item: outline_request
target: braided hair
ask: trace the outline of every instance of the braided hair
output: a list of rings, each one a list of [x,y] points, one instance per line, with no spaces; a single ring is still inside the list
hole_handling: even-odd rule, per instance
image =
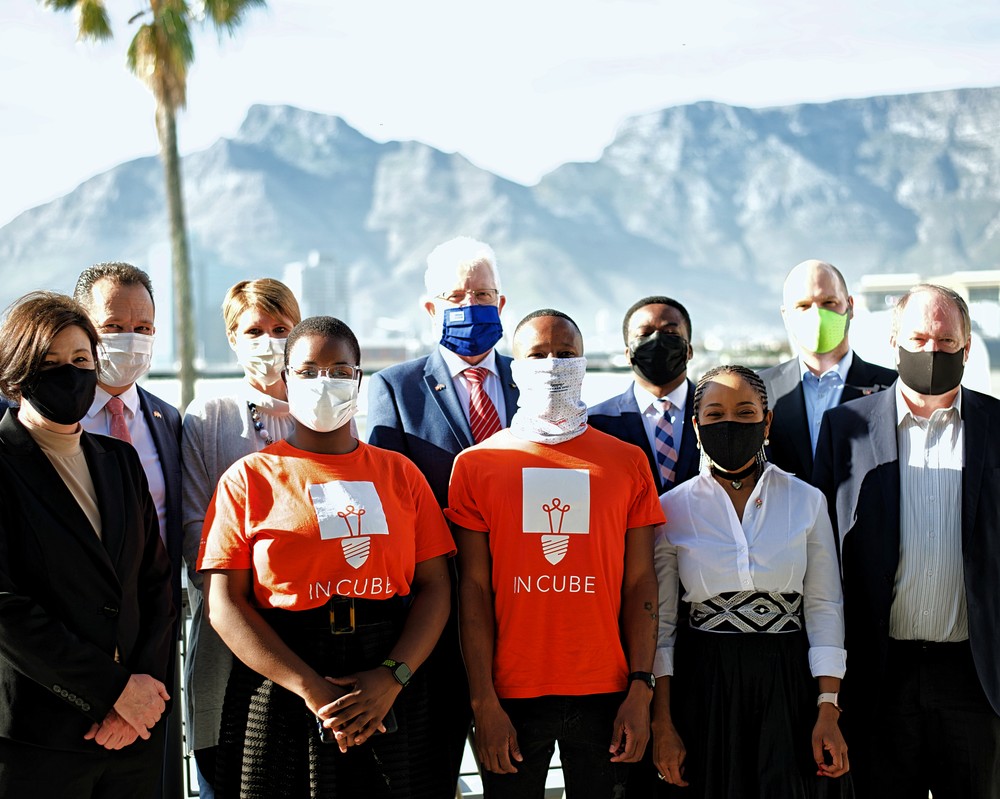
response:
[[[723,365],[714,368],[705,373],[698,382],[695,389],[693,401],[693,416],[697,418],[700,405],[708,385],[718,374],[731,374],[739,376],[757,393],[761,401],[764,415],[768,410],[768,400],[766,387],[760,376],[749,368],[739,365]]]

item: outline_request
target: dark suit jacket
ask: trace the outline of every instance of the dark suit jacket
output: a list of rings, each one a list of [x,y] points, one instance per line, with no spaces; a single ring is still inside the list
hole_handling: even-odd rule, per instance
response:
[[[462,408],[447,365],[436,347],[430,355],[402,363],[377,372],[371,377],[368,392],[368,444],[402,453],[414,462],[427,479],[440,506],[446,508],[448,501],[448,487],[453,461],[457,454],[474,443],[470,427]],[[504,398],[506,417],[504,427],[508,426],[516,410],[519,393],[511,375],[511,358],[497,354],[496,363]]]
[[[847,715],[877,695],[886,673],[889,620],[900,547],[900,480],[897,447],[895,392],[888,390],[834,409],[825,414],[817,449],[814,482],[826,495],[834,528],[840,539],[845,596],[846,638],[849,661],[845,690]],[[962,547],[971,647],[979,679],[994,710],[1000,713],[1000,658],[996,657],[1000,640],[1000,400],[963,388],[964,456],[962,499]]]
[[[767,389],[769,407],[774,414],[769,434],[768,461],[808,482],[813,470],[813,455],[800,368],[798,359],[794,358],[759,373]],[[854,353],[839,405],[881,390],[895,382],[896,374],[893,370],[866,362]]]
[[[661,480],[654,454],[651,450],[640,410],[635,398],[632,385],[624,393],[600,403],[588,410],[588,423],[594,428],[641,448],[646,455],[658,491],[661,495],[666,489]],[[697,475],[700,457],[693,425],[691,421],[694,402],[694,384],[688,379],[684,422],[675,473],[677,485]]]
[[[181,505],[182,501],[180,444],[181,438],[181,418],[177,409],[141,387],[137,386],[142,411],[158,453],[165,486],[166,521],[166,546],[172,573],[171,584],[175,608],[181,609],[181,586],[183,537]],[[180,618],[178,613],[178,633],[180,630]]]
[[[0,420],[0,711],[0,737],[54,749],[96,752],[96,745],[82,738],[93,722],[102,722],[133,673],[149,674],[165,682],[174,638],[175,614],[170,591],[170,566],[159,536],[155,511],[141,465],[133,447],[113,439],[82,433],[81,443],[94,485],[103,526],[100,540],[73,495],[12,410]]]

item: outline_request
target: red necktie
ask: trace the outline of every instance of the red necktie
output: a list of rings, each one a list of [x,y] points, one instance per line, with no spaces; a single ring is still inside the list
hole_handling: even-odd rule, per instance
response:
[[[118,397],[113,397],[106,403],[105,407],[110,416],[110,432],[111,436],[120,440],[131,443],[131,439],[124,413],[124,402]]]
[[[469,383],[470,395],[470,424],[475,443],[479,443],[502,429],[502,425],[496,408],[485,389],[483,384],[489,371],[483,367],[470,367],[463,371]]]

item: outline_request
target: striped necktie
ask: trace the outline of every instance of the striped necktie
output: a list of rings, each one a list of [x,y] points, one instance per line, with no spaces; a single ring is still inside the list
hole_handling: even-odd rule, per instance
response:
[[[661,407],[661,413],[657,421],[654,438],[655,442],[655,454],[662,485],[665,489],[673,486],[676,477],[675,470],[678,455],[673,435],[674,431],[670,413],[672,406],[669,400],[665,398],[657,400]]]
[[[464,370],[464,374],[469,383],[470,397],[470,403],[469,412],[471,429],[475,443],[479,443],[502,429],[502,425],[496,408],[485,389],[484,382],[489,372],[485,367],[471,367]]]

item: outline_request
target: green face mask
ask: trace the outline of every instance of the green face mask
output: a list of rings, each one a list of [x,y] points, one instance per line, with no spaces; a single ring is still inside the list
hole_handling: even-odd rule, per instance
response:
[[[805,311],[792,310],[788,317],[787,325],[797,343],[804,351],[820,354],[825,354],[837,348],[844,340],[848,324],[848,313],[840,314],[830,310],[813,307]]]

